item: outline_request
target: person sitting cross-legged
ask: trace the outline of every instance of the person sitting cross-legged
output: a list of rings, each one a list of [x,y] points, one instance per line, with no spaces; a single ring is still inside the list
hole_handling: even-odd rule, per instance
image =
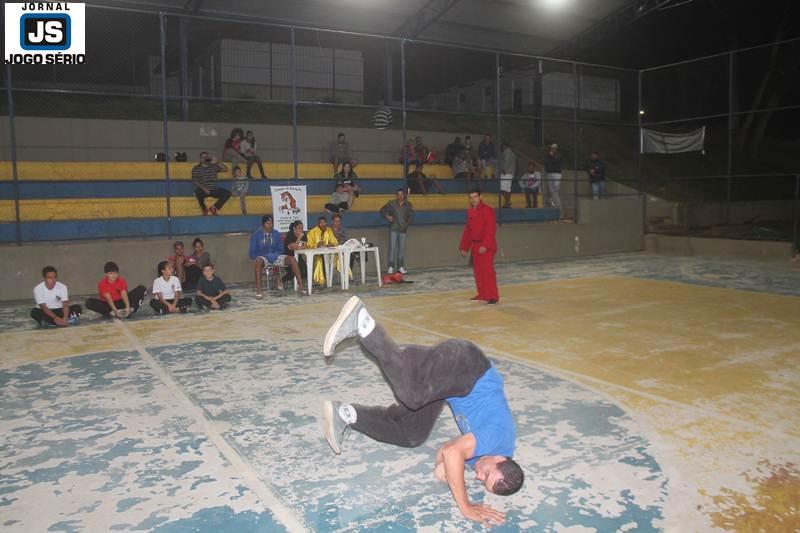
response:
[[[213,264],[207,263],[202,270],[203,276],[199,281],[195,301],[200,310],[207,308],[219,310],[226,309],[230,304],[231,300],[231,296],[223,280],[217,275]]]
[[[515,422],[504,393],[503,379],[493,364],[475,344],[461,339],[449,339],[434,346],[398,345],[370,314],[360,299],[354,296],[346,303],[324,338],[323,353],[327,358],[333,355],[336,345],[347,338],[356,337],[359,343],[376,361],[398,401],[390,406],[371,406],[327,401],[323,402],[323,425],[325,437],[334,453],[341,454],[344,435],[348,429],[353,429],[378,441],[403,447],[418,447],[426,441],[445,405],[449,405],[462,435],[440,447],[436,455],[434,477],[448,484],[457,505],[465,517],[485,523],[502,523],[505,515],[487,505],[470,502],[465,485],[465,466],[471,467],[488,492],[500,495],[512,495],[520,489],[524,481],[524,474],[520,466],[512,459],[516,438]]]
[[[147,292],[146,288],[140,285],[129,291],[126,280],[119,273],[119,267],[115,262],[109,261],[104,266],[104,276],[97,284],[99,298],[88,298],[84,304],[87,308],[100,314],[105,317],[128,318],[139,309]]]

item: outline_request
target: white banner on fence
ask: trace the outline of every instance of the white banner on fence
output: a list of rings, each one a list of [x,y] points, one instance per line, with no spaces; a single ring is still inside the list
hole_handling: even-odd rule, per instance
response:
[[[704,152],[705,130],[705,126],[687,133],[669,133],[661,132],[644,128],[640,129],[640,147],[641,153],[653,153],[666,154],[697,151]]]
[[[308,229],[307,212],[307,195],[306,186],[270,186],[271,191],[274,223],[274,227],[279,231],[283,233],[287,232],[291,223],[299,219],[304,224],[304,228]]]

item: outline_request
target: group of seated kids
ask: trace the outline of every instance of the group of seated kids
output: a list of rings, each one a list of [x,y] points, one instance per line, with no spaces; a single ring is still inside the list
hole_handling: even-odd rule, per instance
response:
[[[126,281],[119,273],[119,267],[115,262],[109,261],[104,266],[104,277],[97,283],[98,297],[87,298],[85,307],[105,317],[128,318],[138,310],[148,292],[146,288],[140,285],[130,290]],[[34,298],[36,305],[29,314],[39,325],[48,324],[54,326],[65,327],[76,323],[82,312],[80,304],[70,304],[67,286],[58,281],[58,273],[54,266],[46,266],[42,271],[43,281],[34,288]],[[150,305],[156,314],[162,315],[179,312],[186,313],[192,305],[192,298],[183,296],[181,282],[175,274],[175,267],[171,261],[161,261],[157,267],[159,276],[153,283]],[[197,280],[195,302],[199,309],[226,309],[231,301],[231,296],[222,279],[216,275],[213,264],[209,262],[202,266],[202,276]]]

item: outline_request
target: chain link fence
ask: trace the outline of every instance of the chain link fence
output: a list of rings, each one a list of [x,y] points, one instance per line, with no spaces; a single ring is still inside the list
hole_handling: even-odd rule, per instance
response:
[[[538,170],[542,179],[535,202],[544,219],[576,219],[581,199],[596,196],[589,173],[592,152],[605,164],[606,197],[647,195],[645,225],[651,231],[675,233],[699,231],[695,206],[736,205],[717,226],[738,224],[745,211],[766,224],[750,237],[797,239],[797,176],[793,145],[779,134],[796,121],[800,101],[791,83],[797,40],[640,71],[396,38],[259,23],[238,18],[220,19],[87,5],[87,63],[80,66],[4,66],[0,112],[6,117],[0,140],[3,161],[0,176],[0,241],[21,241],[178,234],[200,210],[190,182],[191,168],[203,152],[226,162],[229,170],[219,175],[224,187],[230,187],[234,165],[256,178],[251,185],[248,214],[269,210],[268,183],[292,183],[314,177],[312,194],[329,194],[339,166],[335,156],[337,135],[345,132],[359,176],[369,178],[366,193],[390,196],[398,186],[416,185],[417,162],[428,194],[458,195],[477,185],[499,206],[510,201],[513,208],[527,207],[525,172]],[[641,154],[640,128],[679,133],[700,127],[706,130],[704,152]],[[231,157],[225,146],[238,130],[243,137],[249,130],[267,180],[260,180],[262,167]],[[504,142],[513,151],[512,197],[503,198],[497,178],[510,170],[501,167]],[[249,229],[250,221],[225,218],[218,231]],[[556,143],[560,173],[545,154]],[[740,203],[764,203],[748,212]],[[102,232],[88,223],[104,220]]]

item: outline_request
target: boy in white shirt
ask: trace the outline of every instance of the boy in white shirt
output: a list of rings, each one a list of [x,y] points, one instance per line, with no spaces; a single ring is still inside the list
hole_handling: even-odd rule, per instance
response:
[[[159,277],[154,280],[153,284],[152,293],[156,297],[150,300],[150,305],[157,314],[161,315],[179,312],[186,313],[191,305],[191,298],[187,297],[182,297],[182,288],[179,279],[173,275],[174,269],[171,263],[167,261],[163,261],[158,264]]]
[[[527,171],[521,178],[521,183],[526,199],[527,208],[538,208],[538,195],[540,190],[541,180],[541,174],[537,171],[534,163],[529,161]]]
[[[41,326],[43,321],[51,325],[65,327],[76,322],[82,311],[81,306],[77,304],[69,305],[67,286],[57,281],[57,269],[52,266],[45,266],[42,271],[44,281],[37,285],[33,290],[36,306],[31,311],[30,316]]]

